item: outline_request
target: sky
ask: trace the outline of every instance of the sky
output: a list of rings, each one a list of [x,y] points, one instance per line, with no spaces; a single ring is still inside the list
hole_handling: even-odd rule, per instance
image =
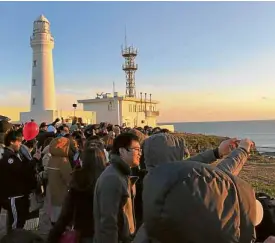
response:
[[[77,99],[94,98],[98,92],[112,92],[112,83],[115,82],[116,91],[125,94],[125,75],[121,68],[124,60],[121,55],[121,46],[124,42],[125,26],[127,30],[127,43],[135,45],[139,50],[137,61],[139,68],[136,74],[136,83],[137,93],[142,92],[152,93],[152,99],[159,100],[160,122],[250,120],[275,119],[275,2],[0,2],[0,88],[2,92],[0,99],[0,107],[28,107],[30,103],[32,52],[29,41],[32,33],[33,22],[40,14],[44,14],[51,23],[51,31],[55,39],[54,60],[55,82],[58,101],[58,108],[71,109],[72,105]]]

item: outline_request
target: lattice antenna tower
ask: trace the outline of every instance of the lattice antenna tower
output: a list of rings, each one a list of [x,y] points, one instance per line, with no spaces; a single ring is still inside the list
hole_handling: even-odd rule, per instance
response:
[[[135,63],[135,59],[138,53],[138,50],[133,45],[129,46],[127,44],[127,40],[126,27],[125,30],[125,42],[123,47],[122,45],[122,55],[125,60],[124,64],[122,66],[123,71],[125,72],[126,78],[126,92],[125,96],[128,97],[136,97],[135,77],[135,72],[137,71],[138,67],[139,66]]]

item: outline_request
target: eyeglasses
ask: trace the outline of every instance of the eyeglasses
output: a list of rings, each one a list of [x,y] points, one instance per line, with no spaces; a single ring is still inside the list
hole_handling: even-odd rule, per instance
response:
[[[130,148],[126,149],[129,151],[130,150],[134,150],[138,152],[142,153],[142,149],[140,148]]]

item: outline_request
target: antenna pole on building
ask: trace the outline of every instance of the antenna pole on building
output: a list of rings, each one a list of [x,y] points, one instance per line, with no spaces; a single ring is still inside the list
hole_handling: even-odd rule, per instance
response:
[[[126,24],[125,27],[125,38],[124,42],[126,43],[124,43],[126,48],[127,48],[127,33]]]
[[[139,66],[135,63],[135,59],[138,53],[137,48],[134,48],[132,44],[132,46],[128,46],[127,43],[127,38],[126,29],[126,25],[125,28],[125,45],[122,49],[122,55],[125,60],[124,65],[123,63],[122,68],[126,75],[126,92],[125,96],[128,97],[132,97],[136,98],[135,76],[135,72],[137,71],[138,67]]]
[[[115,94],[115,82],[113,80],[113,97]]]

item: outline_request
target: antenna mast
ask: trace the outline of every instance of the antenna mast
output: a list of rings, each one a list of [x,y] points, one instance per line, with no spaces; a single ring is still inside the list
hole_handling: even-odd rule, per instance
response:
[[[115,82],[113,80],[113,97],[115,94]]]
[[[125,28],[125,46],[122,47],[122,55],[125,60],[124,65],[123,63],[122,68],[126,75],[126,92],[125,96],[128,97],[136,97],[135,77],[135,72],[137,71],[138,67],[139,66],[135,63],[135,59],[138,53],[137,48],[133,47],[133,44],[132,46],[128,46],[127,43],[126,26]]]

